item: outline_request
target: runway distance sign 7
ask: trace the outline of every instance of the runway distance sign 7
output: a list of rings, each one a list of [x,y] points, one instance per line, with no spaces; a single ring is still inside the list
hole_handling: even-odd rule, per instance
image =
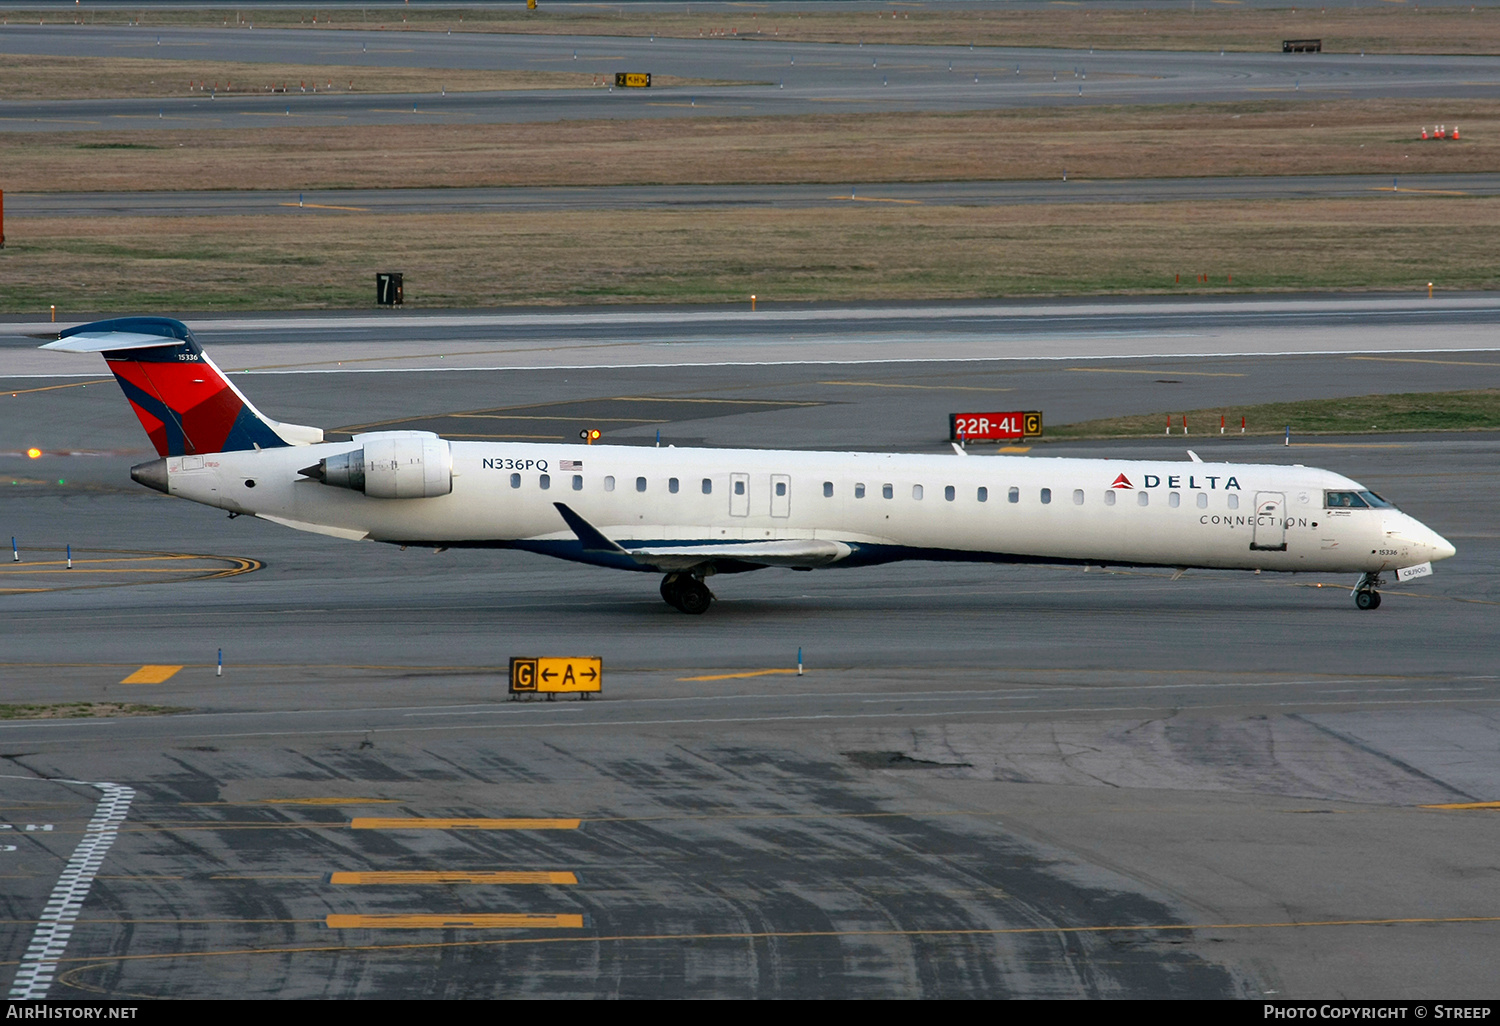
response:
[[[542,694],[598,692],[602,690],[602,657],[513,657],[510,661],[510,693],[515,694]]]
[[[964,413],[949,414],[951,441],[1016,440],[1040,436],[1042,432],[1042,411],[1012,411],[1010,412]]]

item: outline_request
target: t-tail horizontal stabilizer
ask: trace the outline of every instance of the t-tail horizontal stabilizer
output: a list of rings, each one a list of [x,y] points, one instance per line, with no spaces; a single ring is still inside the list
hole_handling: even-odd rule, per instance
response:
[[[262,415],[203,351],[190,330],[180,321],[162,317],[126,317],[90,323],[62,331],[57,340],[40,348],[65,352],[102,353],[161,457],[273,448],[322,442],[324,433],[318,428],[277,422]]]

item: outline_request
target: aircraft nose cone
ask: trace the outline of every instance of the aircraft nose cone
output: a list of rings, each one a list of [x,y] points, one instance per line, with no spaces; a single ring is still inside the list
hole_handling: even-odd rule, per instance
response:
[[[1456,555],[1456,547],[1446,539],[1434,532],[1431,544],[1432,552],[1432,559],[1437,560],[1445,559]]]
[[[132,479],[136,482],[164,493],[169,493],[168,482],[167,464],[165,458],[158,459],[132,467],[130,472]]]

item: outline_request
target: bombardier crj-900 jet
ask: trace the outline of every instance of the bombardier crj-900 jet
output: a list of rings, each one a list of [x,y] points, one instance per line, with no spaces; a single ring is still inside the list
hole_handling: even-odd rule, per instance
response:
[[[1295,466],[1186,462],[866,453],[451,441],[422,431],[374,431],[329,443],[318,428],[280,423],[263,416],[208,358],[184,323],[164,318],[136,317],[95,322],[64,331],[43,349],[103,354],[162,458],[133,467],[133,480],[167,494],[335,538],[413,546],[514,548],[593,565],[661,574],[661,595],[675,609],[701,615],[713,600],[706,578],[772,567],[807,570],[923,560],[1359,574],[1352,593],[1358,609],[1378,608],[1384,573],[1416,578],[1456,551],[1447,540],[1352,479],[1324,470]]]

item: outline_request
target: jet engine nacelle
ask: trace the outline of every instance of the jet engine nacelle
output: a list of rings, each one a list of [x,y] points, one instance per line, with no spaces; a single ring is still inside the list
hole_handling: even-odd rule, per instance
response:
[[[361,448],[326,458],[299,472],[330,486],[349,488],[374,498],[426,498],[447,495],[452,491],[452,456],[449,442],[429,432],[374,432],[354,436],[353,441],[361,443]]]

